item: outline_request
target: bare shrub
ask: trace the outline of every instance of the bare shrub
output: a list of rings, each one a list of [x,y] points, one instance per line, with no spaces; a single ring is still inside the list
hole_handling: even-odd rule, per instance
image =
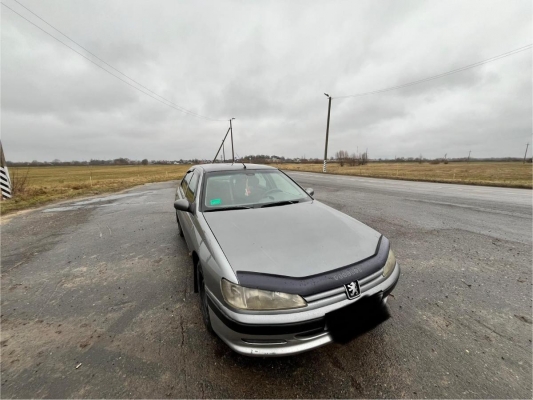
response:
[[[366,152],[362,153],[361,158],[360,165],[364,165],[368,164],[368,153],[365,151]]]
[[[11,188],[12,196],[14,196],[23,194],[27,191],[29,179],[28,180],[29,168],[28,168],[23,172],[17,169],[10,170]]]
[[[335,156],[336,158],[339,162],[341,167],[343,167],[345,162],[345,161],[349,159],[349,154],[348,152],[344,150],[339,150],[341,151],[336,152]]]
[[[348,159],[350,167],[351,166],[355,166],[357,162],[357,157],[355,153],[352,153]]]

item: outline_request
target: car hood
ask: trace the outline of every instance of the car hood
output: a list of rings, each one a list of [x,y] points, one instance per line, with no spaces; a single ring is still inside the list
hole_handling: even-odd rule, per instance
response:
[[[374,255],[381,235],[366,225],[338,211],[315,200],[310,202],[266,208],[209,212],[203,214],[227,259],[235,272],[244,271],[295,277],[302,277],[318,274],[349,265]]]

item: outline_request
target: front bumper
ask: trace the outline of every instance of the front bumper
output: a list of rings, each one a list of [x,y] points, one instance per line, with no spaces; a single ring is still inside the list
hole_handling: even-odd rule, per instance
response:
[[[325,314],[352,304],[364,297],[371,296],[382,296],[384,302],[399,280],[400,268],[397,263],[392,274],[386,279],[378,276],[374,279],[366,279],[361,281],[361,296],[354,300],[348,300],[343,287],[322,294],[306,297],[309,306],[304,309],[288,310],[284,312],[238,313],[228,308],[208,291],[208,299],[211,322],[213,329],[222,340],[234,351],[243,355],[264,357],[271,356],[281,356],[298,354],[327,344],[333,341],[325,323]]]

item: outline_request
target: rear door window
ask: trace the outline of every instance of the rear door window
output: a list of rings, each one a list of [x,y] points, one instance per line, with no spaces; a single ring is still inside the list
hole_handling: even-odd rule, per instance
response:
[[[192,169],[191,171],[188,171],[183,179],[182,178],[181,186],[184,195],[186,194],[188,186],[188,184],[193,174],[193,173]]]
[[[186,195],[187,200],[192,203],[194,200],[198,185],[198,183],[200,174],[197,169],[190,180],[187,191],[185,197]]]

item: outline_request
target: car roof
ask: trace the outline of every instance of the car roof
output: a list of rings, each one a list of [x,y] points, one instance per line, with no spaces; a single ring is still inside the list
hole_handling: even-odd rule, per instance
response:
[[[246,169],[255,170],[276,170],[277,168],[265,165],[257,164],[253,164],[245,163],[247,164],[239,163],[216,163],[212,164],[206,164],[196,165],[192,168],[202,168],[205,172],[224,171],[238,171]]]

